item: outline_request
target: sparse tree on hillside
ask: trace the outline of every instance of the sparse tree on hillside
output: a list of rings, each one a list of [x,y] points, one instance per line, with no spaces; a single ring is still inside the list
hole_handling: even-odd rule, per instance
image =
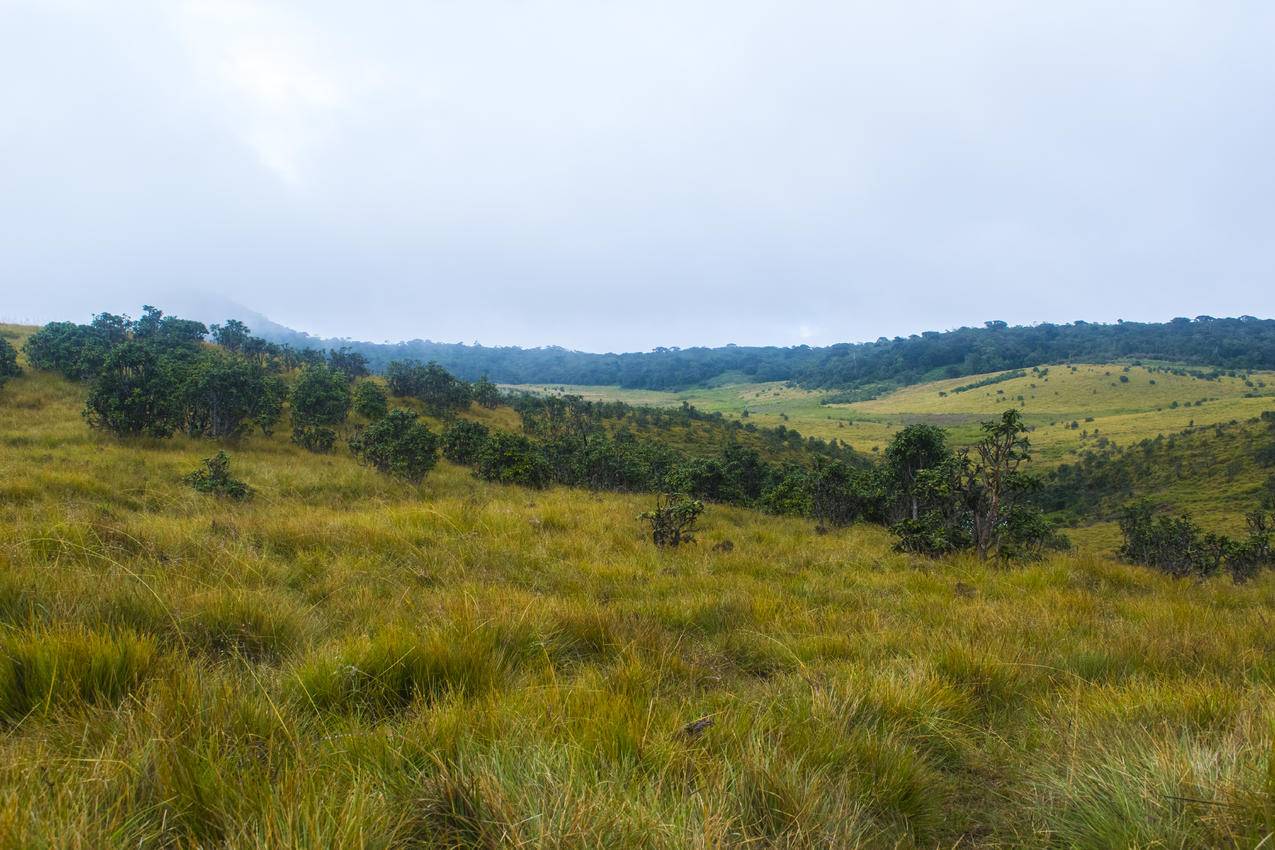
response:
[[[920,505],[916,490],[916,478],[921,471],[938,465],[950,454],[946,442],[946,435],[941,429],[931,425],[908,425],[893,437],[885,452],[885,461],[898,489],[900,508],[899,512],[905,518],[915,520],[919,518]]]
[[[335,426],[345,421],[352,405],[352,395],[349,385],[341,374],[321,365],[311,365],[303,369],[291,393],[291,414],[294,425],[304,426]]]
[[[346,376],[347,380],[354,380],[358,378],[365,377],[370,374],[366,357],[361,353],[346,346],[337,349],[329,350],[327,360],[329,368]]]
[[[448,424],[443,434],[442,447],[444,457],[454,463],[467,465],[475,463],[490,434],[489,429],[480,423],[462,419],[457,419]]]
[[[184,408],[185,429],[189,435],[216,438],[232,438],[241,434],[254,422],[268,435],[281,417],[286,388],[278,376],[269,374],[259,365],[238,356],[210,350],[203,353],[186,372],[181,392]]]
[[[245,346],[253,337],[248,326],[238,319],[228,319],[222,324],[215,324],[210,327],[210,332],[214,341],[228,351],[235,353],[241,353]]]
[[[321,452],[329,451],[334,444],[336,435],[332,427],[345,421],[352,404],[352,393],[345,376],[322,365],[310,365],[305,367],[293,388],[290,398],[294,442],[312,451]]]
[[[90,386],[84,415],[92,427],[110,431],[118,436],[146,435],[166,438],[181,425],[181,409],[179,383],[171,362],[166,361],[155,346],[140,341],[130,340],[112,348]]]
[[[963,494],[972,519],[973,544],[979,557],[985,559],[998,548],[1002,537],[1004,519],[1026,491],[1017,473],[1021,464],[1030,460],[1030,445],[1021,415],[1016,409],[1005,410],[1000,420],[982,423],[983,437],[974,447],[972,462],[967,464],[962,474]]]
[[[15,377],[21,374],[21,369],[17,362],[17,352],[7,339],[0,337],[0,387],[10,378]]]
[[[388,399],[384,391],[376,384],[369,380],[359,382],[355,387],[353,395],[353,408],[356,413],[370,420],[375,421],[385,416],[388,412]]]
[[[475,382],[471,386],[473,398],[478,404],[486,408],[494,408],[499,405],[500,395],[498,387],[484,374]]]
[[[353,455],[378,470],[416,484],[436,465],[439,439],[413,412],[399,409],[391,412],[371,425],[355,434],[349,441],[349,447]]]

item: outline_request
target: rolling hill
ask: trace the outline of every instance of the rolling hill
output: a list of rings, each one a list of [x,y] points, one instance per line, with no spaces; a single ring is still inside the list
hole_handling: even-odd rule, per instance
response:
[[[314,455],[277,436],[251,435],[224,447],[257,496],[244,504],[202,495],[181,482],[217,445],[189,438],[117,440],[89,430],[81,417],[83,386],[31,371],[0,390],[0,845],[106,847],[965,847],[1255,846],[1274,829],[1271,609],[1275,574],[1239,587],[1224,579],[1187,583],[1081,552],[1009,569],[961,557],[936,560],[893,553],[887,533],[865,524],[817,535],[811,522],[712,505],[698,544],[666,552],[652,547],[636,517],[649,498],[556,487],[542,491],[486,483],[444,460],[418,487],[380,475],[343,453]],[[498,428],[505,413],[470,410]],[[1111,415],[1128,415],[1113,387]]]

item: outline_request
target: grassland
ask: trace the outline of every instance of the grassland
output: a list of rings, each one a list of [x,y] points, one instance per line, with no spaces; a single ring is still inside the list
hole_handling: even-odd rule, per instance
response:
[[[1132,365],[1075,364],[1049,367],[1043,376],[1027,371],[1025,376],[961,392],[954,390],[1003,373],[943,380],[903,388],[877,399],[849,404],[821,404],[827,394],[788,386],[780,382],[732,385],[673,393],[602,387],[525,387],[534,391],[575,393],[591,399],[614,399],[655,406],[674,406],[686,401],[704,410],[740,417],[746,410],[751,421],[766,425],[784,424],[812,437],[837,438],[866,453],[881,451],[896,429],[921,421],[948,428],[955,443],[973,442],[979,421],[996,415],[1009,407],[1018,407],[1034,430],[1031,437],[1037,451],[1036,464],[1045,468],[1069,460],[1104,437],[1121,445],[1199,425],[1247,419],[1275,406],[1275,373],[1252,373],[1248,378],[1223,376],[1210,380]]]
[[[1006,570],[962,558],[935,561],[894,554],[883,531],[863,525],[818,536],[810,523],[711,506],[699,544],[668,553],[652,548],[635,518],[646,498],[556,489],[540,492],[484,484],[446,461],[417,488],[385,479],[340,453],[311,456],[279,437],[255,436],[226,447],[257,498],[241,505],[199,495],[179,481],[216,447],[182,438],[121,443],[88,431],[79,415],[83,389],[48,375],[25,375],[0,392],[0,847],[883,847],[1255,847],[1275,831],[1275,635],[1270,625],[1275,576],[1237,587],[1224,580],[1182,583],[1085,553]]]

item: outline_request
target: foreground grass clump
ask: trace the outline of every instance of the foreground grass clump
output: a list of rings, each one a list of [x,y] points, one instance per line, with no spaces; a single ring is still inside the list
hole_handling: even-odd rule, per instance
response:
[[[113,704],[118,702],[135,689],[156,663],[156,649],[154,640],[128,633],[111,635],[82,631],[69,631],[64,633],[40,633],[10,636],[0,641],[0,720],[19,721],[32,714],[47,715],[55,709],[71,705]]]
[[[345,454],[315,455],[279,436],[245,436],[234,446],[234,467],[257,491],[251,502],[209,499],[180,480],[210,452],[206,440],[115,440],[90,433],[79,416],[83,391],[30,369],[0,389],[0,847],[169,848],[561,847],[1178,848],[1258,846],[1275,828],[1275,651],[1270,624],[1275,574],[1238,586],[1225,577],[1184,581],[1080,551],[1009,569],[962,557],[935,560],[894,552],[885,530],[858,524],[817,535],[811,523],[709,504],[692,545],[659,550],[638,518],[650,497],[490,484],[443,460],[420,485],[381,475]]]

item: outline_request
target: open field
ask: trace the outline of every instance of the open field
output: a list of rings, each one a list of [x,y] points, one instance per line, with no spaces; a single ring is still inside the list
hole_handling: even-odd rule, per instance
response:
[[[910,423],[925,422],[948,428],[955,442],[974,441],[979,421],[999,414],[1008,407],[1018,407],[1034,430],[1031,435],[1038,467],[1046,468],[1069,459],[1104,437],[1121,445],[1199,425],[1247,419],[1275,406],[1275,373],[1254,371],[1248,379],[1225,377],[1210,380],[1152,370],[1143,366],[1079,364],[1049,367],[1043,376],[1026,369],[1026,376],[960,392],[954,390],[1003,373],[944,380],[903,388],[877,399],[849,404],[820,404],[826,394],[789,386],[780,382],[734,385],[672,393],[604,387],[554,386],[522,387],[539,392],[565,392],[593,399],[614,399],[636,404],[673,407],[686,401],[702,409],[738,417],[747,409],[751,421],[764,425],[784,424],[810,436],[839,439],[866,453],[882,450],[895,430]]]
[[[556,488],[542,492],[485,484],[445,461],[419,488],[391,481],[338,454],[311,456],[277,434],[229,445],[234,471],[258,490],[254,501],[236,505],[198,494],[179,481],[217,446],[182,438],[121,443],[88,431],[79,415],[83,388],[49,375],[26,375],[0,389],[0,724],[0,846],[9,847],[1168,847],[1257,846],[1275,830],[1275,644],[1269,620],[1275,575],[1250,584],[1177,581],[1090,555],[1060,556],[1025,568],[995,568],[966,558],[938,561],[893,554],[887,533],[866,525],[817,536],[810,522],[710,506],[699,543],[670,553],[652,548],[635,518],[649,499]]]

